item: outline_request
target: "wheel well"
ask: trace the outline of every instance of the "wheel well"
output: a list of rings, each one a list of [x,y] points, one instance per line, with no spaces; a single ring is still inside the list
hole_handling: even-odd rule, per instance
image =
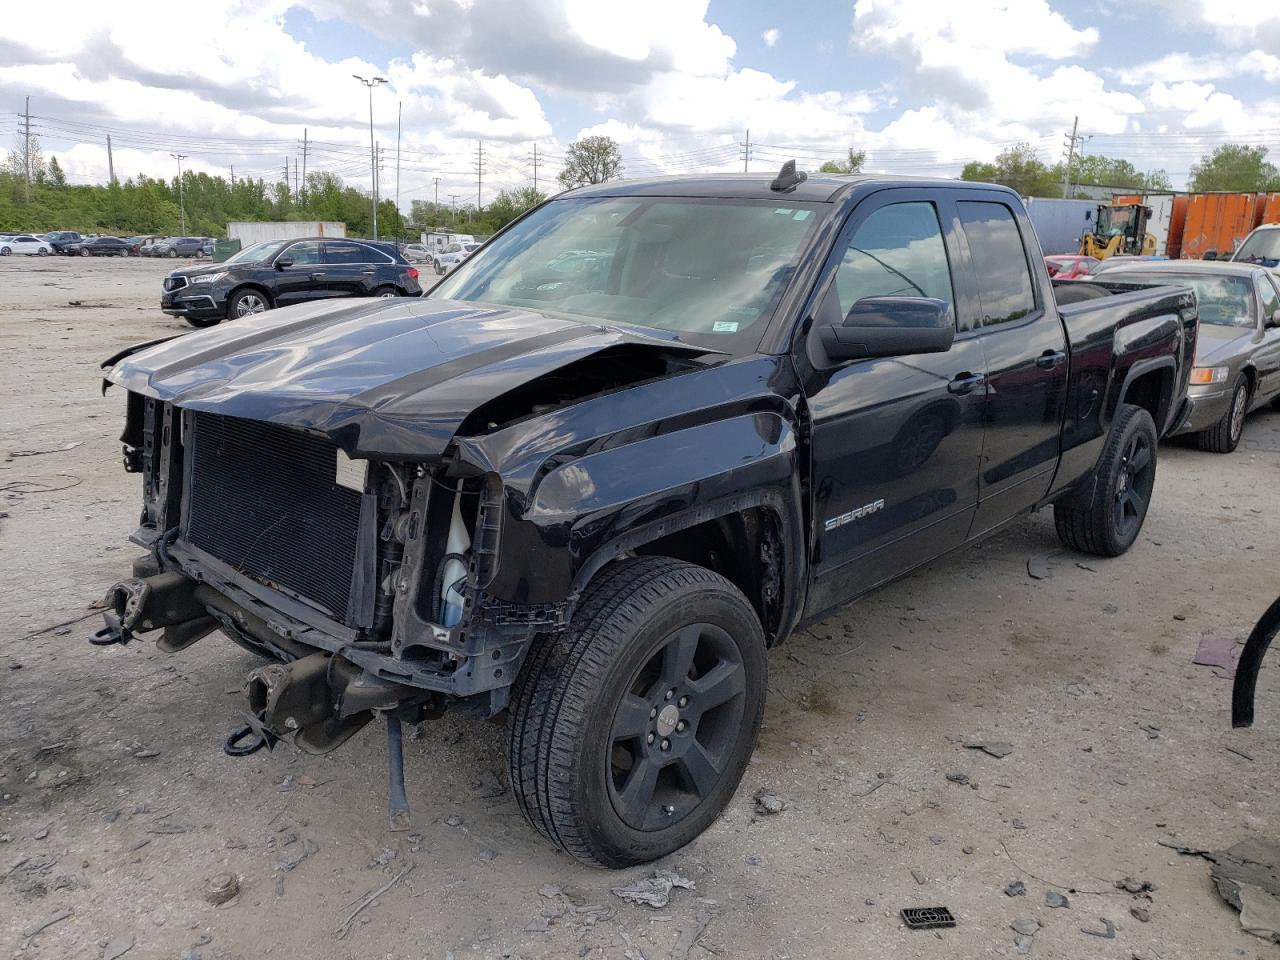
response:
[[[1242,371],[1246,377],[1249,393],[1250,399],[1256,390],[1257,386],[1257,372],[1252,366],[1246,366]]]
[[[1149,412],[1156,426],[1158,435],[1162,432],[1168,412],[1172,371],[1167,367],[1161,367],[1139,375],[1129,382],[1122,397],[1121,402],[1141,407]]]
[[[635,549],[635,555],[670,557],[699,565],[722,575],[742,591],[760,618],[769,646],[777,644],[782,606],[783,570],[783,552],[780,521],[774,511],[760,507],[718,517],[649,542]]]

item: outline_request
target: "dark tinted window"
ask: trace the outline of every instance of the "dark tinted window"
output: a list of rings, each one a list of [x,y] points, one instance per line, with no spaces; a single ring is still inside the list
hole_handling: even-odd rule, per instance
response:
[[[930,297],[953,303],[950,272],[944,243],[936,212],[932,204],[920,201],[887,205],[873,212],[856,230],[844,254],[836,275],[835,288],[841,308],[840,317],[846,316],[856,301],[870,297]]]
[[[1034,290],[1021,236],[1011,210],[1001,203],[962,201],[957,204],[975,273],[980,300],[983,326],[1019,320],[1035,310]]]
[[[293,244],[283,251],[282,256],[293,259],[294,265],[312,265],[322,263],[320,242],[309,241]]]
[[[327,242],[325,246],[325,262],[329,264],[361,264],[383,262],[384,258],[374,251],[361,245],[352,243]]]

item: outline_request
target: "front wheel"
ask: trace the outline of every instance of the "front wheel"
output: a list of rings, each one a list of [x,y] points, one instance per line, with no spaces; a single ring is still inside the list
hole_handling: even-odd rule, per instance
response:
[[[568,631],[535,641],[514,689],[509,760],[512,787],[523,815],[543,835],[576,858],[596,866],[619,868],[652,861],[683,847],[710,826],[733,796],[754,748],[764,711],[767,676],[765,642],[760,622],[746,597],[724,577],[702,567],[664,558],[637,558],[610,565],[585,593]]]
[[[256,290],[249,289],[240,291],[233,295],[228,302],[227,313],[228,319],[236,319],[264,312],[271,308],[266,295]]]
[[[7,246],[2,246],[4,247],[0,247],[0,256],[7,256],[11,255],[11,248]]]
[[[80,255],[83,257],[87,257],[91,255],[90,250],[86,248],[82,248],[80,251]]]
[[[168,252],[168,258],[177,258],[179,255],[177,249],[170,249]]]
[[[42,257],[49,255],[49,249],[42,247],[38,249],[38,255]]]
[[[1242,436],[1249,398],[1249,385],[1246,377],[1242,374],[1237,377],[1233,385],[1229,406],[1221,419],[1211,427],[1196,434],[1196,441],[1201,450],[1219,453],[1231,453],[1237,448]]]
[[[399,290],[395,287],[390,285],[384,285],[373,290],[370,295],[379,298],[392,298],[400,296]]]
[[[129,251],[124,249],[122,249],[119,255],[122,257],[126,257],[126,259],[129,255]]]
[[[1108,440],[1097,468],[1096,483],[1091,502],[1085,506],[1074,500],[1065,500],[1054,505],[1055,526],[1059,537],[1065,545],[1078,551],[1112,558],[1124,553],[1135,541],[1144,522],[1154,487],[1158,437],[1150,412],[1140,407],[1122,404],[1117,411]]]

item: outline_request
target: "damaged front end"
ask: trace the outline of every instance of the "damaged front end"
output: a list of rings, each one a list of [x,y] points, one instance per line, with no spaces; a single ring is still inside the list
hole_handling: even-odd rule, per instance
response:
[[[90,640],[99,645],[129,642],[136,634],[161,631],[157,646],[174,653],[219,629],[238,644],[273,661],[248,675],[246,723],[226,737],[225,752],[240,757],[287,736],[306,753],[332,751],[379,714],[387,720],[393,779],[393,822],[406,825],[400,758],[400,721],[419,722],[454,702],[489,716],[502,709],[534,623],[527,617],[496,622],[479,600],[493,569],[500,526],[501,487],[497,478],[445,461],[418,463],[352,460],[326,436],[289,427],[190,410],[130,392],[124,441],[125,468],[143,474],[142,524],[131,539],[149,551],[134,564],[133,575],[108,590],[104,626]]]

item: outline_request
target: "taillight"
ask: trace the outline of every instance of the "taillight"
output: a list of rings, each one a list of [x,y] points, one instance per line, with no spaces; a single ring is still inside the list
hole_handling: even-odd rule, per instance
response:
[[[417,280],[419,277],[419,271],[411,265],[408,269],[409,274],[413,280]]]

